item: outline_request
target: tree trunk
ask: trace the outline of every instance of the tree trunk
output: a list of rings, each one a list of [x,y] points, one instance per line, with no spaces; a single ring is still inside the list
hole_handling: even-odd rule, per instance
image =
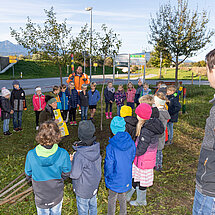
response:
[[[60,75],[60,79],[61,85],[63,84],[62,75],[62,69],[61,64],[57,65],[59,66]]]
[[[103,129],[103,100],[104,94],[103,96],[104,92],[105,80],[105,61],[104,59],[103,66],[103,83],[101,95],[101,125],[100,126],[102,132]]]
[[[176,56],[176,60],[175,65],[176,66],[175,71],[175,84],[177,88],[178,86],[178,68],[179,64],[178,60],[178,56]]]

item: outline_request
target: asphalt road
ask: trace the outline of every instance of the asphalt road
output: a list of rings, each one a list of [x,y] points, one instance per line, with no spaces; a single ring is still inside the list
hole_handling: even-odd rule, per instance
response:
[[[35,93],[34,92],[34,90],[36,86],[38,86],[42,87],[42,91],[45,92],[51,91],[53,86],[56,85],[60,85],[60,79],[58,78],[42,78],[40,79],[25,79],[19,80],[21,87],[26,90],[25,91],[27,95]],[[12,89],[12,84],[13,80],[0,80],[0,89],[3,87],[5,87],[9,89]],[[116,79],[113,83],[117,85],[122,84],[124,85],[127,84],[128,80],[126,77],[120,77],[125,79]],[[101,84],[103,83],[103,79],[99,76],[93,76],[92,79],[92,81],[96,82],[97,84]],[[147,84],[148,83],[151,85],[155,85],[158,80],[147,80]],[[184,80],[182,81],[183,85],[189,85],[191,84],[191,80]],[[201,85],[209,85],[209,82],[207,81],[201,81]],[[110,77],[112,76],[107,76],[106,82],[109,80],[114,80]],[[66,84],[67,77],[64,77],[62,82]],[[199,81],[195,80],[194,83],[194,85],[199,85]],[[137,84],[137,80],[130,79],[135,84]],[[173,81],[174,83],[174,80],[167,80],[169,83],[169,81]]]

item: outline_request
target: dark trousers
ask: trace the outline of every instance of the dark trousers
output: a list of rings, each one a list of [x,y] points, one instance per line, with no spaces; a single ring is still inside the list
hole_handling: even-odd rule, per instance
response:
[[[108,106],[110,106],[110,112],[112,112],[112,103],[108,102],[110,103],[106,103],[106,112],[108,112]]]
[[[41,112],[42,111],[35,111],[36,119],[36,126],[39,126],[39,116]]]
[[[147,187],[144,187],[140,186],[140,182],[134,182],[134,179],[132,179],[132,186],[135,190],[138,185],[139,189],[143,191],[147,189]]]
[[[67,117],[68,110],[62,110],[61,113],[63,120],[65,121]]]
[[[78,108],[70,108],[69,113],[69,117],[70,121],[76,121],[76,109]]]
[[[14,111],[13,118],[13,125],[14,129],[19,128],[21,128],[22,124],[22,112],[24,111]]]

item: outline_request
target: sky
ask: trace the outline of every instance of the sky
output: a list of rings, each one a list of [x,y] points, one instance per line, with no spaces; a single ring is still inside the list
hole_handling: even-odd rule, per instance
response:
[[[72,27],[72,33],[75,37],[80,31],[82,25],[83,27],[86,23],[90,24],[90,12],[85,11],[85,7],[93,7],[93,28],[98,31],[104,22],[108,27],[113,29],[116,33],[120,34],[120,38],[122,39],[122,46],[119,53],[132,53],[141,52],[144,50],[151,51],[153,47],[148,44],[149,35],[150,33],[149,24],[151,17],[155,17],[156,13],[161,5],[170,1],[168,0],[110,0],[106,1],[102,0],[51,0],[21,0],[17,1],[13,0],[8,1],[0,0],[0,41],[8,40],[14,43],[16,43],[15,39],[10,36],[10,27],[17,30],[21,27],[24,27],[28,16],[30,17],[33,22],[40,24],[44,23],[45,17],[44,9],[48,10],[53,6],[56,13],[58,21],[62,21],[66,18],[67,19],[68,27]],[[215,13],[213,13],[214,0],[189,0],[189,6],[190,10],[198,8],[199,12],[206,10],[209,14],[210,21],[208,26],[211,30],[215,30]],[[212,43],[207,45],[205,49],[198,51],[195,57],[189,59],[193,61],[204,60],[205,56],[210,50],[214,49],[215,39],[215,35],[212,39]],[[176,4],[178,0],[170,0],[171,4]]]

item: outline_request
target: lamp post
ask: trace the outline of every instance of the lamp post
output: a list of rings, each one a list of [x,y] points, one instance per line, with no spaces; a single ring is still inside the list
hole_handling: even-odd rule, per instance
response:
[[[90,11],[91,12],[90,23],[91,29],[90,44],[90,83],[91,81],[92,76],[91,78],[92,74],[92,11],[93,7],[89,7],[84,9],[87,11]]]

